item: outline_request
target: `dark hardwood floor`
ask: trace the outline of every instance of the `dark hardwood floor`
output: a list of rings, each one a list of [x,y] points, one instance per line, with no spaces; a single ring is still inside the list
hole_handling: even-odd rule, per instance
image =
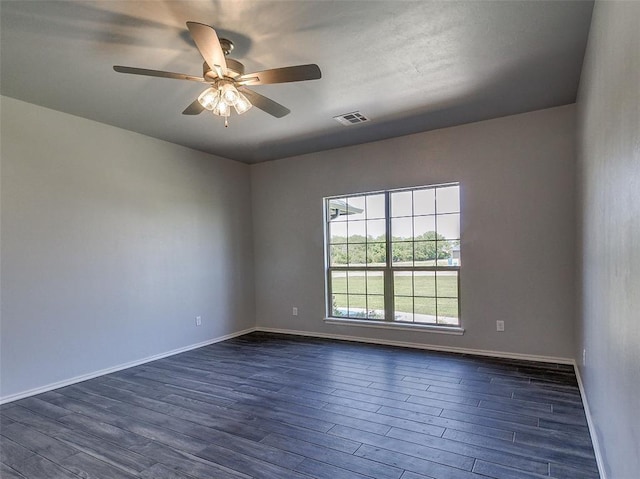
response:
[[[1,406],[1,478],[195,479],[270,478],[384,479],[444,479],[519,478],[591,479],[599,477],[576,380],[571,366],[496,359],[261,333],[255,333]]]

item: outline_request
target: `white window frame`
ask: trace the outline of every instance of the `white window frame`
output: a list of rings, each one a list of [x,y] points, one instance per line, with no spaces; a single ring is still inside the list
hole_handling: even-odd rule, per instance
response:
[[[323,208],[324,212],[325,292],[326,313],[325,322],[332,324],[345,324],[380,328],[421,330],[433,332],[453,334],[463,334],[462,319],[460,313],[461,296],[460,291],[460,278],[461,268],[460,264],[448,265],[439,265],[437,259],[434,266],[419,265],[405,266],[394,265],[392,254],[392,232],[391,197],[393,193],[434,189],[437,196],[437,189],[454,186],[460,187],[460,183],[456,182],[414,187],[333,196],[324,198]],[[385,204],[385,233],[386,263],[382,266],[354,265],[331,265],[331,248],[330,225],[332,210],[330,202],[344,200],[355,197],[364,197],[384,194]],[[396,320],[394,316],[395,301],[394,288],[394,272],[412,272],[433,271],[436,276],[437,272],[450,271],[455,271],[457,275],[457,313],[458,323],[454,325],[403,321]],[[376,272],[382,272],[384,287],[384,319],[357,318],[351,317],[333,316],[332,271],[344,271],[347,276],[349,271]],[[445,216],[435,209],[434,216],[436,223],[438,216]],[[436,287],[434,299],[437,312],[438,294]],[[418,216],[413,210],[411,216],[412,220]],[[420,296],[413,294],[414,309],[415,313],[415,298]],[[459,207],[457,214],[462,214]],[[457,241],[461,244],[461,237]],[[347,210],[350,206],[344,205]]]

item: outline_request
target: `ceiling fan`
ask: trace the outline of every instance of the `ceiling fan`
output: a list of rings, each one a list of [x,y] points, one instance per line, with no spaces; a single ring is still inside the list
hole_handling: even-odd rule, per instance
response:
[[[116,72],[206,83],[210,86],[181,113],[188,115],[196,115],[206,110],[224,118],[226,128],[232,107],[238,114],[242,114],[254,106],[277,118],[283,117],[291,112],[288,108],[248,88],[249,86],[321,79],[321,69],[315,64],[310,64],[279,68],[250,73],[245,73],[243,64],[226,56],[233,50],[233,43],[226,39],[219,39],[214,29],[210,26],[196,22],[187,22],[188,30],[204,60],[202,77],[170,72],[117,65],[113,67]]]

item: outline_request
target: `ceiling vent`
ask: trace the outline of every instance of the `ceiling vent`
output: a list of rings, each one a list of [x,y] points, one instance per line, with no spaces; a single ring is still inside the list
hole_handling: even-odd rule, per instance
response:
[[[347,126],[361,123],[371,121],[360,112],[356,111],[352,112],[333,117],[337,121],[342,124]]]

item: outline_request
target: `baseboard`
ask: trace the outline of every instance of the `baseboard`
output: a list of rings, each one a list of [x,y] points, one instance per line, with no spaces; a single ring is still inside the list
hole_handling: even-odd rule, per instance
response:
[[[456,347],[450,347],[428,344],[388,340],[365,338],[357,336],[322,333],[262,327],[259,326],[255,328],[256,331],[312,337],[342,340],[375,344],[379,344],[435,351],[448,352],[472,355],[539,362],[574,365],[574,360],[570,358],[557,357],[533,355],[486,350],[472,349]]]
[[[18,393],[3,397],[0,397],[0,404],[4,404],[35,395],[84,381],[129,368],[174,355],[223,341],[255,331],[254,327],[229,334],[205,341],[169,351],[126,363],[121,364],[108,368],[75,377]]]
[[[586,394],[578,366],[574,359],[573,364],[584,409],[591,438],[599,474],[601,479],[608,479],[604,467],[603,456],[600,445],[591,414]]]

